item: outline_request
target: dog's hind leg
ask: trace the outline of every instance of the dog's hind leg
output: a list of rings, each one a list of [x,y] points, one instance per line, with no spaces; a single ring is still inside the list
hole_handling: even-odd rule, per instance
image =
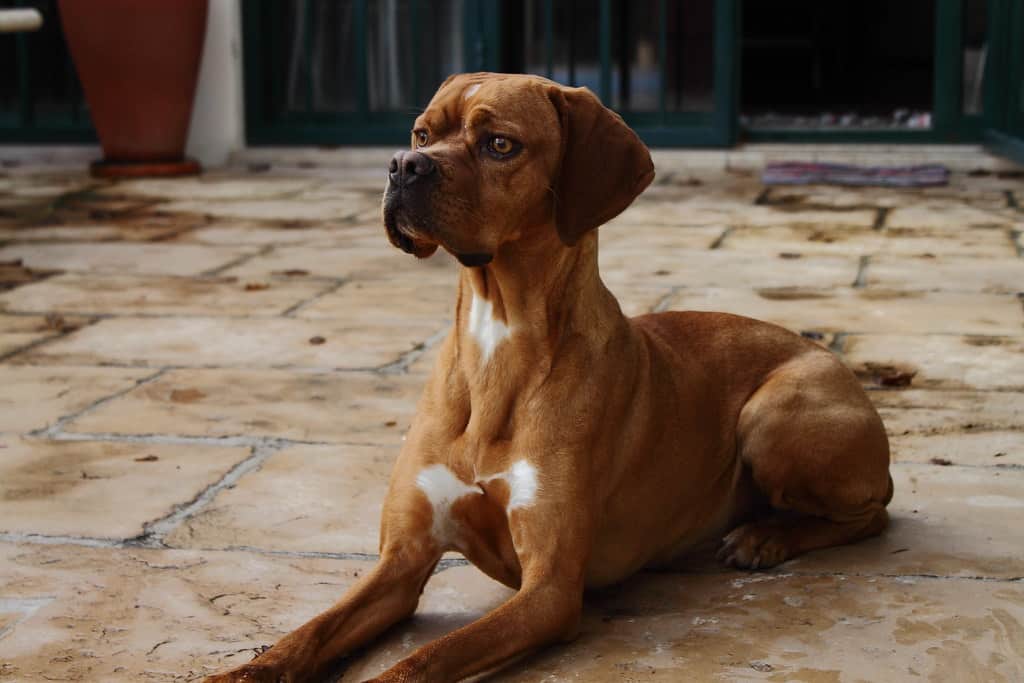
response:
[[[718,557],[728,564],[742,568],[768,568],[807,551],[854,542],[880,533],[889,522],[885,508],[892,496],[892,483],[888,473],[889,451],[883,424],[853,374],[828,352],[813,350],[776,369],[746,403],[740,414],[738,429],[739,457],[749,469],[755,484],[774,512],[736,528],[725,537]]]

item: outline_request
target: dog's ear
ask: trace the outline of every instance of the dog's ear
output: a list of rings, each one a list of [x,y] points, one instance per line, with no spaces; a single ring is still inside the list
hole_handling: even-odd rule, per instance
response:
[[[649,150],[618,114],[603,106],[599,99],[588,89],[553,86],[549,95],[560,116],[562,153],[560,166],[555,178],[555,219],[559,236],[565,244],[572,246],[587,232],[610,220],[626,209],[654,178],[654,169]]]

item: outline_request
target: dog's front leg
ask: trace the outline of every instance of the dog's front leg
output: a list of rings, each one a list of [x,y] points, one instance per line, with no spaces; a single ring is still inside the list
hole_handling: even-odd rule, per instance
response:
[[[576,636],[581,616],[585,569],[589,545],[588,536],[582,515],[565,515],[565,511],[550,505],[546,509],[512,510],[510,526],[522,569],[521,589],[511,599],[482,618],[424,646],[375,679],[370,683],[448,683],[494,669],[522,654],[550,643],[570,639]]]
[[[422,510],[394,510],[405,506],[392,504],[385,509],[381,557],[374,569],[353,586],[343,598],[331,608],[287,635],[253,661],[226,673],[208,677],[204,683],[293,683],[316,680],[332,662],[369,642],[395,623],[411,615],[415,610],[422,590],[442,552],[427,534]]]

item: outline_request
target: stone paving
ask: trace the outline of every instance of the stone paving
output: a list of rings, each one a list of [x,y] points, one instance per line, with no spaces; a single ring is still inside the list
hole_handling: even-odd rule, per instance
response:
[[[335,168],[305,163],[241,166],[186,180],[97,183],[77,169],[35,165],[0,170],[0,681],[186,681],[241,662],[329,604],[372,564],[385,481],[452,309],[455,267],[442,256],[418,263],[388,246],[376,217],[383,175],[375,166]],[[955,173],[949,187],[921,190],[762,187],[751,171],[691,170],[659,163],[659,179],[637,203],[602,231],[602,271],[628,313],[677,308],[732,311],[778,322],[828,345],[858,372],[887,423],[894,451],[893,527],[881,539],[801,557],[767,573],[729,572],[708,563],[673,572],[645,574],[588,599],[581,638],[530,657],[492,678],[505,681],[1024,681],[1024,396],[1024,183],[1018,173]],[[420,644],[489,610],[510,594],[453,556],[430,582],[416,617],[338,668],[338,681],[358,681],[380,671]]]

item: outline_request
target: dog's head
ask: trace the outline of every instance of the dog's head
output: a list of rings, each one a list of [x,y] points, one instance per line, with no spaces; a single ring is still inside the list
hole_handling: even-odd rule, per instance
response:
[[[424,259],[441,245],[466,266],[479,266],[488,263],[503,243],[528,237],[536,231],[554,228],[564,244],[574,245],[583,234],[621,213],[652,181],[655,171],[647,148],[617,114],[603,106],[596,96],[585,88],[568,88],[536,76],[477,73],[447,78],[413,126],[411,150],[398,152],[391,160],[382,211],[388,236],[393,245]]]

